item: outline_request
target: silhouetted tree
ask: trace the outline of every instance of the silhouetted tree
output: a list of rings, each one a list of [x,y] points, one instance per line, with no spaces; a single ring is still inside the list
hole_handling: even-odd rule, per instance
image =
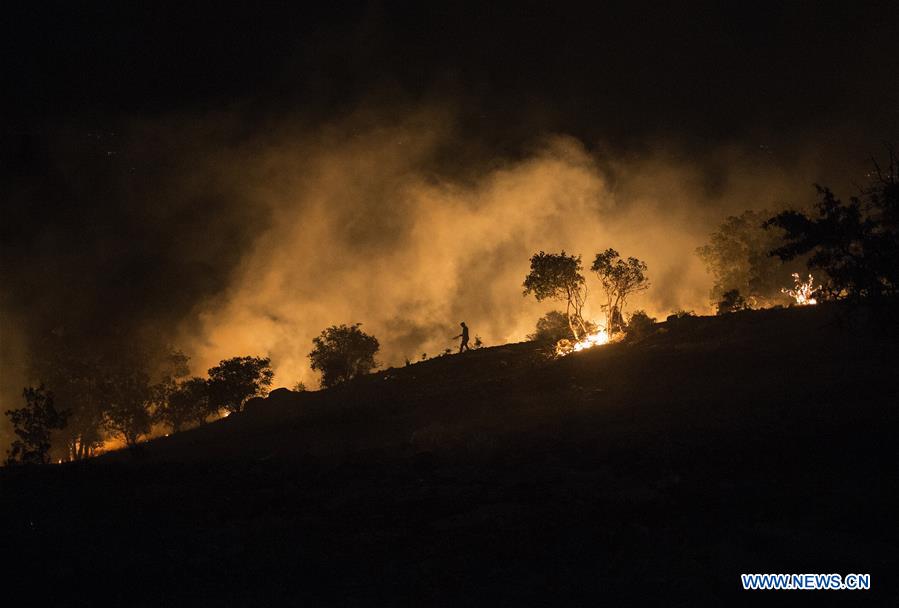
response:
[[[548,312],[537,321],[534,333],[527,336],[527,339],[543,343],[554,344],[563,339],[576,341],[576,337],[571,328],[569,320],[564,312],[555,310]],[[594,332],[598,329],[595,324],[588,321],[584,321],[585,333],[589,334]]]
[[[572,334],[577,340],[588,332],[582,313],[587,294],[585,280],[583,276],[580,256],[566,255],[564,251],[557,254],[540,251],[530,258],[530,271],[523,284],[523,295],[533,294],[538,301],[552,299],[566,304],[565,314]]]
[[[25,388],[22,394],[26,403],[24,407],[14,410],[5,411],[12,424],[17,439],[13,442],[8,452],[7,464],[47,464],[51,442],[51,430],[64,428],[69,412],[56,410],[52,392],[47,391],[42,384],[39,388]]]
[[[784,276],[799,269],[799,263],[785,267],[784,262],[770,255],[771,250],[782,244],[783,230],[765,227],[765,221],[772,215],[767,211],[746,210],[738,216],[729,216],[711,236],[708,243],[696,250],[715,280],[710,294],[711,302],[721,302],[726,291],[737,290],[748,300],[747,304],[754,306],[770,301],[783,301],[781,290]]]
[[[269,358],[261,358],[246,356],[222,360],[219,365],[209,369],[208,394],[210,407],[215,411],[225,409],[232,413],[238,413],[242,411],[244,403],[250,398],[256,396],[264,396],[272,383],[274,375]]]
[[[320,336],[313,339],[314,348],[309,354],[312,369],[321,373],[321,386],[327,388],[368,373],[377,366],[375,356],[379,349],[379,342],[375,337],[360,330],[361,323],[350,325],[331,326],[321,332]],[[422,359],[427,357],[423,354]]]
[[[717,304],[716,309],[716,314],[721,315],[746,309],[747,305],[745,300],[738,289],[732,289],[723,293],[721,299]]]
[[[104,412],[106,428],[114,434],[120,435],[128,446],[135,445],[141,437],[149,434],[152,423],[151,407],[154,401],[154,388],[150,385],[148,376],[141,369],[126,368],[117,371],[109,377],[106,383],[106,406]]]
[[[76,460],[93,456],[111,433],[122,436],[128,444],[149,433],[155,415],[165,402],[166,396],[180,377],[187,372],[187,357],[179,351],[166,351],[138,343],[108,343],[87,345],[88,336],[76,336],[65,333],[62,328],[37,340],[29,366],[29,373],[43,382],[54,395],[55,403],[69,413],[67,425],[53,434],[54,449],[64,445],[67,459]]]
[[[899,287],[899,226],[897,220],[899,205],[899,169],[893,149],[889,147],[890,163],[886,173],[876,164],[875,178],[870,185],[862,190],[861,196],[850,198],[848,203],[838,199],[830,189],[816,185],[819,197],[812,214],[791,210],[780,213],[768,220],[765,225],[779,227],[785,231],[784,244],[774,249],[771,253],[786,261],[808,253],[808,267],[827,273],[823,291],[826,296],[877,299],[883,296],[895,296]]]
[[[646,290],[649,286],[649,280],[646,276],[647,264],[634,257],[622,259],[616,250],[610,248],[596,256],[590,269],[596,274],[600,281],[606,296],[606,301],[603,307],[607,316],[607,332],[611,335],[623,329],[622,319],[628,297],[634,293]]]
[[[65,445],[68,459],[76,460],[89,457],[103,444],[105,413],[107,404],[108,380],[103,372],[104,364],[98,357],[88,353],[79,353],[72,350],[64,343],[54,341],[53,347],[45,349],[41,358],[33,367],[32,371],[53,393],[55,402],[69,413],[66,426],[55,435]]]
[[[159,421],[171,428],[172,432],[179,432],[190,425],[199,425],[204,423],[213,412],[209,403],[208,386],[206,379],[194,377],[178,383],[168,395],[165,402],[159,411],[158,417]]]

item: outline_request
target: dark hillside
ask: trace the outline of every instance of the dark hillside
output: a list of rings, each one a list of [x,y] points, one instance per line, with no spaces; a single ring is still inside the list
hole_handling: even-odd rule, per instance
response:
[[[13,548],[15,567],[37,564],[49,584],[41,593],[81,603],[80,589],[93,589],[114,605],[208,604],[461,605],[576,604],[727,605],[754,597],[740,590],[740,572],[872,573],[872,592],[835,593],[844,601],[899,599],[899,502],[899,459],[896,451],[899,355],[895,330],[864,311],[821,306],[674,320],[640,343],[612,344],[551,362],[530,342],[490,348],[384,371],[324,392],[294,393],[281,389],[250,404],[246,413],[81,464],[1,472],[4,546]],[[756,592],[768,600],[795,600],[795,593]],[[830,592],[806,592],[819,605]]]

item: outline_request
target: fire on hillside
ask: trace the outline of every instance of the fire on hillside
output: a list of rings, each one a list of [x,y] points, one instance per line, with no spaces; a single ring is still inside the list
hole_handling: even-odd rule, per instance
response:
[[[795,285],[793,289],[782,288],[781,292],[794,299],[796,305],[803,306],[817,304],[817,300],[813,297],[815,293],[819,291],[821,286],[814,286],[814,281],[813,276],[809,273],[807,282],[803,282],[798,273],[792,273]]]
[[[611,339],[608,333],[604,328],[593,333],[587,335],[580,340],[574,341],[564,339],[557,342],[555,349],[555,354],[559,357],[609,343]]]

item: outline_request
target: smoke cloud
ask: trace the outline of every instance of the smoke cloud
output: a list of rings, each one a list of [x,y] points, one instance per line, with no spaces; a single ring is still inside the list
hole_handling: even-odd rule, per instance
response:
[[[587,269],[594,254],[610,246],[648,262],[653,286],[631,304],[661,317],[681,308],[707,312],[710,281],[694,250],[725,215],[783,200],[805,199],[789,171],[780,173],[768,164],[751,165],[739,150],[716,150],[718,161],[702,165],[680,162],[661,145],[653,155],[621,160],[588,150],[578,139],[562,135],[542,137],[517,159],[454,158],[446,172],[448,152],[461,150],[446,112],[420,110],[386,125],[367,116],[347,119],[311,136],[297,133],[253,149],[233,163],[244,168],[243,196],[270,218],[270,224],[256,235],[222,293],[201,303],[182,328],[182,342],[189,343],[197,362],[205,366],[230,353],[271,354],[280,384],[317,383],[306,358],[313,337],[330,324],[359,322],[380,339],[382,364],[396,365],[451,348],[462,319],[489,345],[522,340],[534,327],[535,320],[554,305],[521,296],[530,255],[539,250],[582,254]],[[587,316],[600,318],[599,297],[587,305]]]
[[[41,338],[52,334],[91,349],[170,345],[186,350],[198,375],[224,357],[249,354],[272,356],[278,386],[318,385],[306,358],[313,338],[328,325],[359,322],[381,341],[380,360],[385,367],[453,347],[460,320],[489,345],[525,339],[540,315],[555,306],[521,296],[531,254],[540,250],[582,254],[586,270],[594,254],[609,247],[647,261],[652,287],[629,304],[661,318],[678,308],[707,312],[710,279],[693,251],[728,213],[810,200],[812,182],[825,179],[823,155],[793,154],[791,163],[757,148],[721,146],[685,157],[676,143],[656,141],[638,151],[616,151],[563,134],[537,136],[513,156],[482,147],[475,134],[462,132],[445,106],[388,111],[363,109],[316,127],[297,119],[250,121],[236,114],[131,121],[104,132],[72,130],[26,151],[32,173],[13,185],[3,213],[17,229],[4,236],[3,282],[9,289],[2,298],[3,409],[17,405],[22,385],[40,380],[30,376],[25,361],[40,354]],[[600,318],[597,282],[588,277],[587,317]]]

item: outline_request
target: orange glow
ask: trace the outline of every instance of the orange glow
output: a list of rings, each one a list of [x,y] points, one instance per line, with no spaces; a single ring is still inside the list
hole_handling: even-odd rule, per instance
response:
[[[555,350],[556,356],[564,356],[574,352],[579,352],[597,346],[608,344],[611,340],[607,330],[603,329],[586,336],[582,339],[576,342],[572,342],[568,340],[560,340],[556,345]]]
[[[813,296],[821,287],[820,285],[815,288],[813,276],[809,273],[807,282],[802,281],[798,273],[792,273],[795,285],[794,289],[781,288],[781,292],[793,298],[796,304],[800,306],[811,305],[817,304],[817,300]]]

